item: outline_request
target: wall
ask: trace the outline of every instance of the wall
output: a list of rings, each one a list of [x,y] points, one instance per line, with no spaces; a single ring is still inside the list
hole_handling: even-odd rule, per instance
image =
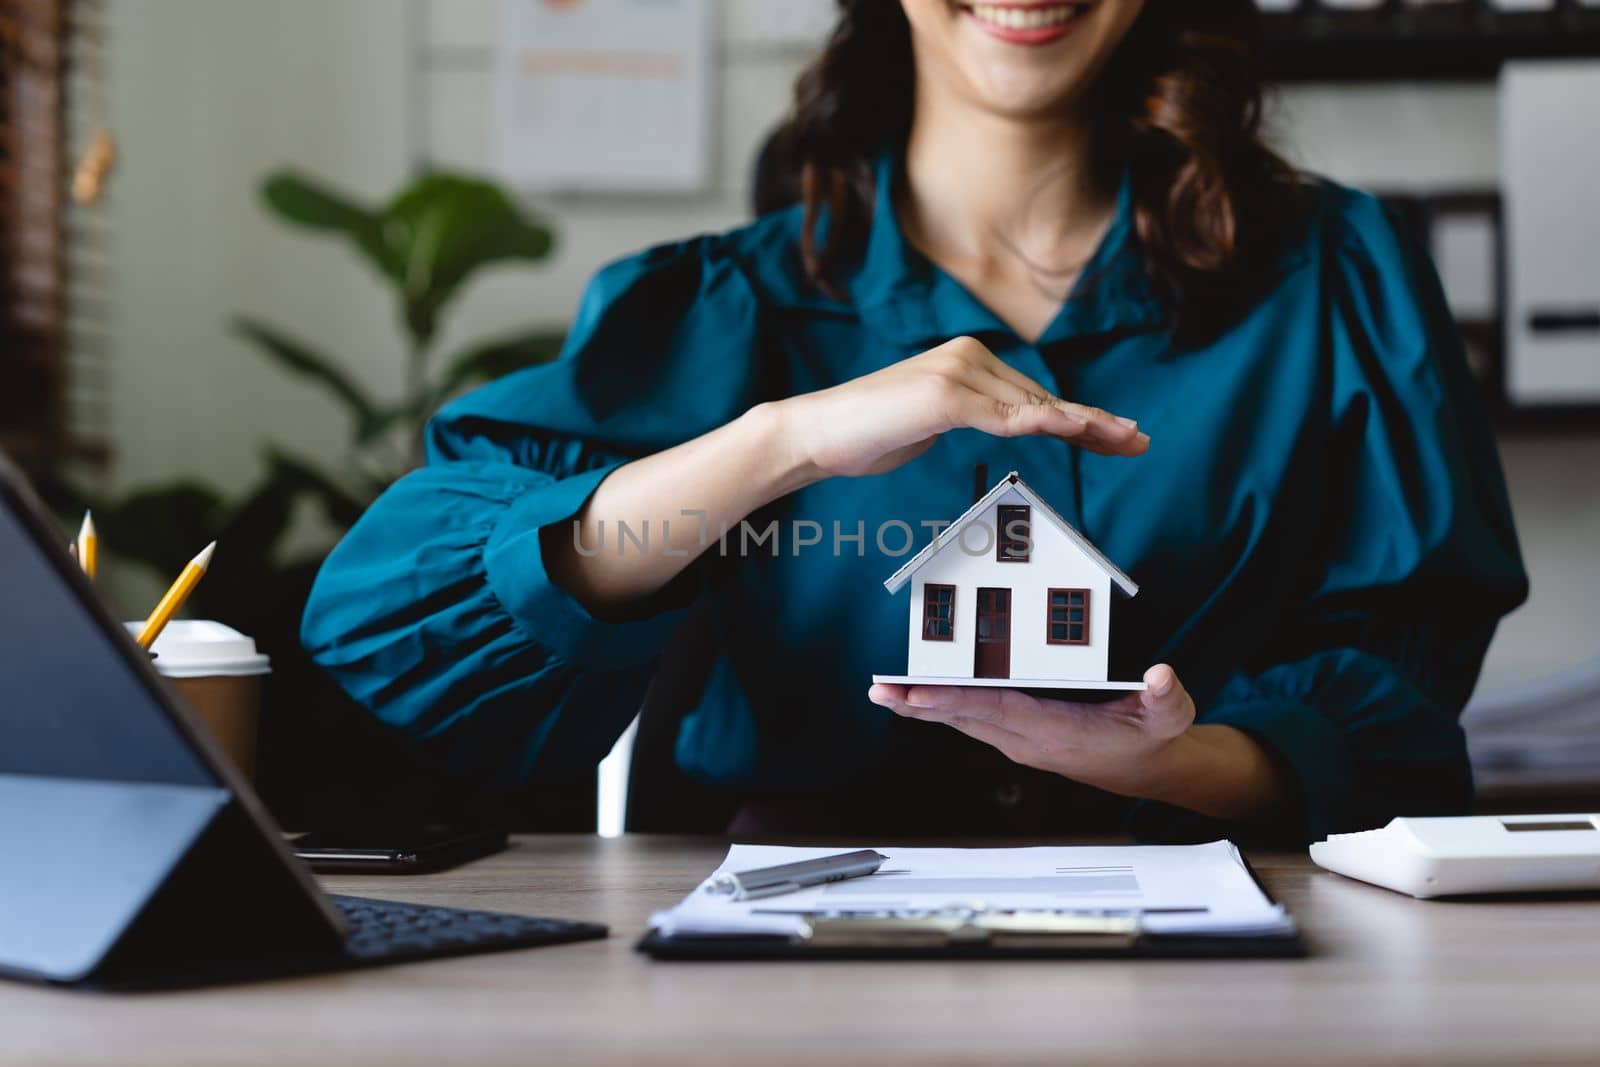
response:
[[[536,276],[509,274],[492,277],[468,294],[446,339],[462,337],[473,331],[522,323],[535,316],[565,318],[576,303],[589,276],[607,261],[656,243],[737,225],[749,218],[748,173],[760,144],[787,108],[793,79],[806,59],[806,49],[771,39],[772,20],[761,11],[779,6],[760,0],[718,0],[721,33],[713,189],[690,197],[633,198],[561,196],[538,203],[559,222],[561,249],[556,261]],[[497,35],[498,0],[426,0],[421,95],[426,102],[424,150],[441,166],[483,170],[492,156],[489,122],[490,77],[487,55]]]
[[[399,386],[399,334],[382,290],[346,249],[274,225],[259,208],[254,189],[268,171],[292,163],[336,180],[362,196],[381,196],[405,170],[404,116],[405,34],[392,0],[282,0],[266,5],[242,0],[165,0],[157,4],[112,4],[110,101],[123,153],[112,189],[116,479],[123,486],[184,473],[235,486],[250,478],[261,442],[281,439],[314,454],[335,451],[343,439],[340,413],[317,392],[285,377],[225,331],[229,317],[244,311],[284,326],[351,361],[359,379],[378,391]]]
[[[419,151],[446,165],[479,170],[488,157],[488,51],[498,22],[496,0],[164,0],[157,4],[110,4],[112,119],[125,151],[112,193],[115,483],[124,486],[183,475],[237,487],[251,479],[262,443],[281,440],[313,455],[336,456],[344,438],[342,415],[320,393],[283,376],[226,333],[228,316],[243,311],[286,326],[347,360],[358,380],[380,392],[399,389],[401,338],[385,293],[346,249],[269,223],[254,199],[254,185],[268,170],[291,163],[374,199],[393,189]],[[565,319],[596,266],[644,245],[744,219],[747,169],[758,141],[781,113],[805,49],[772,41],[770,19],[797,17],[763,1],[719,0],[723,26],[715,189],[693,198],[563,199],[539,203],[559,224],[561,248],[549,265],[489,273],[461,299],[443,335],[444,348],[507,326]],[[1341,180],[1386,187],[1493,184],[1498,174],[1495,89],[1476,86],[1299,88],[1285,93],[1273,115],[1294,157]],[[1534,602],[1506,624],[1491,656],[1491,673],[1507,680],[1593,655],[1600,613],[1600,510],[1591,476],[1600,452],[1595,442],[1520,438],[1507,442],[1506,459],[1536,586]]]

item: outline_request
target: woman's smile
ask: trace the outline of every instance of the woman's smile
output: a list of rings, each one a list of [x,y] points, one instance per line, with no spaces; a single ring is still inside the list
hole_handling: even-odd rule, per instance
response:
[[[1035,46],[1050,43],[1064,38],[1079,24],[1092,7],[1093,3],[1047,3],[1025,4],[961,4],[957,5],[979,28],[992,36],[1009,43]]]

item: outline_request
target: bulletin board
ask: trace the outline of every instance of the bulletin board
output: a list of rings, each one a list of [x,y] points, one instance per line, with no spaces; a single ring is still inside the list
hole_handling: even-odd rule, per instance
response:
[[[711,183],[715,55],[713,11],[709,0],[501,0],[501,32],[494,55],[494,152],[500,177],[527,192],[698,193]]]

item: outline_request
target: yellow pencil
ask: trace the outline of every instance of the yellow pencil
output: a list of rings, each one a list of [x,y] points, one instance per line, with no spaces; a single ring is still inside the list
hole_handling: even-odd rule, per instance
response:
[[[77,558],[84,572],[91,581],[95,579],[97,571],[97,535],[90,512],[86,509],[77,540]]]
[[[148,649],[173,616],[182,606],[206,572],[216,545],[213,541],[189,562],[149,615],[137,639],[137,643],[143,648]]]

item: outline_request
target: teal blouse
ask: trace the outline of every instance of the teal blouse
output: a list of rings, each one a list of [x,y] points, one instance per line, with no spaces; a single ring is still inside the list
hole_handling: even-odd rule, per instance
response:
[[[775,213],[737,230],[655,248],[602,269],[587,289],[560,360],[517,372],[452,402],[428,426],[426,464],[387,490],[322,567],[303,622],[304,644],[356,700],[419,744],[442,769],[483,788],[513,788],[598,762],[636,712],[664,642],[694,604],[707,612],[719,653],[704,695],[677,736],[676,762],[697,779],[755,791],[829,789],[895,764],[893,714],[865,699],[871,675],[905,669],[908,605],[880,583],[902,563],[898,533],[877,544],[880,524],[956,518],[970,504],[975,464],[1022,477],[1143,588],[1112,606],[1111,678],[1136,678],[1151,663],[1170,661],[1196,698],[1201,720],[1247,730],[1293,771],[1304,797],[1282,832],[1303,839],[1375,824],[1394,814],[1461,810],[1472,789],[1459,718],[1498,618],[1524,599],[1526,583],[1496,453],[1432,266],[1371,197],[1330,184],[1311,185],[1312,216],[1265,295],[1214,342],[1177,347],[1140,264],[1126,190],[1100,247],[1042,338],[1028,344],[902,237],[884,169],[870,240],[839,301],[806,284],[798,264],[799,211]],[[602,478],[622,463],[710,431],[759,402],[819,389],[871,372],[959,335],[971,335],[1059,395],[1137,419],[1152,443],[1140,459],[1100,457],[1055,441],[952,432],[902,469],[870,478],[826,480],[773,503],[754,522],[780,521],[780,551],[712,552],[628,619],[596,619],[547,576],[541,540],[561,535]],[[1228,831],[1156,804],[1127,804],[1128,827],[1148,839]],[[819,523],[824,543],[796,551],[788,535],[797,519]]]

